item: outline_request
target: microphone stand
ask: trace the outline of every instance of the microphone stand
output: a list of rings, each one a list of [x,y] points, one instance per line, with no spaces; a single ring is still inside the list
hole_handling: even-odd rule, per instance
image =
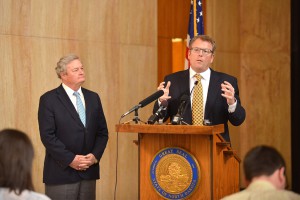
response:
[[[135,114],[133,119],[125,122],[122,124],[131,124],[129,123],[133,121],[133,123],[134,121],[136,125],[137,124],[141,123],[145,124],[147,123],[141,120],[140,119],[138,115],[138,108],[137,108],[134,110]]]
[[[175,116],[172,121],[172,124],[175,125],[191,125],[189,123],[185,122],[181,116],[182,115],[177,115],[179,116]],[[175,118],[177,119],[174,119]]]
[[[191,125],[181,119],[180,124],[181,125]]]
[[[135,114],[133,120],[135,123],[136,124],[138,124],[141,120],[139,118],[138,113],[138,109],[135,109]]]

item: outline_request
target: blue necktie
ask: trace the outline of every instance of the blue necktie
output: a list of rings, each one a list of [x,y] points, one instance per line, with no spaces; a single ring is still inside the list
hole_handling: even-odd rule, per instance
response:
[[[80,119],[84,125],[85,127],[86,123],[86,118],[85,109],[81,100],[80,95],[79,93],[75,91],[73,94],[75,97],[76,95],[76,101],[77,111],[79,115]]]

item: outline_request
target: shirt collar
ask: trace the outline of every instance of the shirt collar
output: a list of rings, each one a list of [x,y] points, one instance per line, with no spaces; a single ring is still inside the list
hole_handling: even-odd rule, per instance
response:
[[[254,182],[253,180],[247,188],[247,190],[252,191],[267,190],[276,190],[276,188],[271,182],[264,180],[255,180]]]
[[[69,87],[63,83],[62,82],[62,86],[65,90],[68,95],[69,96],[73,96],[73,95],[75,91],[73,90]],[[83,96],[82,92],[81,87],[80,87],[77,92],[82,96]]]
[[[205,80],[209,80],[210,74],[211,74],[211,70],[209,67],[207,70],[201,73],[200,72],[201,77]],[[189,70],[190,79],[192,79],[196,73],[191,67]]]

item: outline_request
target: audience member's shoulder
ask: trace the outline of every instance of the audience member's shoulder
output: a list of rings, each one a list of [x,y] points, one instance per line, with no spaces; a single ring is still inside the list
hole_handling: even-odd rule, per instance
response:
[[[24,190],[20,195],[16,195],[15,193],[10,191],[6,188],[0,188],[0,199],[11,200],[49,200],[51,199],[47,196],[43,194],[32,191]]]
[[[47,196],[43,194],[31,191],[32,192],[28,192],[30,193],[28,200],[30,199],[31,200],[49,200],[51,199]]]
[[[28,200],[49,200],[51,199],[47,196],[43,194],[31,191],[29,191],[28,194]]]
[[[300,200],[300,195],[291,191],[283,190],[270,190],[268,191],[260,191],[248,192],[244,191],[233,194],[225,197],[220,200],[241,200],[246,199],[265,200]]]
[[[256,197],[262,197],[259,199],[265,199],[269,200],[267,199],[274,200],[300,200],[300,195],[291,191],[285,190],[277,190],[273,191],[270,191],[263,194],[259,196]]]
[[[240,191],[242,192],[235,193],[225,197],[220,200],[239,200],[248,199],[249,197],[249,193],[245,191]]]
[[[279,195],[280,197],[281,193],[283,198],[282,199],[296,200],[300,200],[300,195],[291,191],[285,190],[278,190]],[[274,194],[274,197],[278,195]]]

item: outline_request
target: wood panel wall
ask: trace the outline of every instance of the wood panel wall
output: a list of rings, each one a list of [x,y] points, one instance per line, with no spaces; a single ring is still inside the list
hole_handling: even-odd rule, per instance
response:
[[[239,127],[231,127],[231,132],[233,147],[237,149],[242,159],[248,150],[254,146],[264,144],[273,146],[281,152],[286,160],[289,185],[291,181],[291,120],[290,89],[290,1],[265,1],[261,0],[249,1],[241,1],[237,0],[223,1],[215,0],[207,2],[207,18],[208,34],[212,35],[216,40],[218,47],[214,66],[217,69],[233,75],[238,78],[242,103],[246,110],[247,115],[245,123]],[[242,175],[241,182],[241,186],[245,187],[244,179]]]
[[[87,1],[57,0],[46,1],[34,0],[23,1],[19,0],[6,1],[0,0],[0,65],[2,76],[0,83],[0,128],[16,128],[28,133],[33,142],[35,150],[35,158],[33,166],[33,181],[37,192],[44,192],[44,185],[42,181],[42,177],[44,154],[44,147],[40,141],[37,118],[39,98],[45,92],[59,86],[60,81],[57,77],[54,69],[60,57],[71,52],[78,54],[83,62],[86,72],[87,80],[84,86],[100,94],[109,128],[109,142],[101,162],[101,179],[97,183],[97,199],[113,199],[116,173],[116,150],[118,145],[119,153],[117,199],[137,199],[138,186],[137,161],[137,146],[133,144],[132,140],[138,138],[135,134],[123,136],[119,135],[119,144],[116,143],[116,133],[114,128],[122,114],[146,97],[156,91],[157,71],[157,1],[120,0],[91,0]],[[145,122],[151,114],[152,106],[150,105],[139,111],[140,117]],[[133,115],[128,115],[122,122],[133,119]]]
[[[190,1],[182,0],[157,0],[158,14],[158,36],[157,34],[158,42],[158,64],[157,85],[164,80],[164,76],[168,74],[172,73],[172,65],[173,67],[172,58],[172,38],[178,38],[185,39],[187,36],[188,24],[189,18],[188,16],[190,8]],[[182,55],[181,50],[178,54]]]
[[[240,141],[241,147],[240,151],[243,156],[248,149],[257,144],[265,144],[275,146],[283,155],[287,164],[287,171],[289,186],[291,186],[291,150],[291,96],[290,87],[291,89],[290,74],[291,70],[290,47],[291,40],[290,31],[290,0],[284,1],[270,1],[257,0],[253,1],[241,1],[240,7],[241,19],[242,22],[240,30],[241,36],[241,78],[243,78],[242,85],[244,103],[247,107],[248,113],[247,123],[241,129]]]
[[[55,74],[54,68],[59,58],[66,53],[73,52],[80,56],[87,72],[87,80],[84,86],[99,93],[101,98],[108,123],[110,135],[109,143],[101,162],[101,180],[97,182],[97,199],[113,199],[116,163],[116,146],[119,148],[118,183],[117,199],[137,199],[137,147],[131,142],[138,137],[134,134],[120,135],[118,146],[116,142],[116,134],[114,128],[121,115],[138,102],[155,91],[158,82],[164,78],[161,74],[170,72],[168,66],[169,61],[162,60],[157,71],[157,53],[168,58],[171,50],[168,40],[173,34],[165,35],[157,30],[164,30],[168,33],[179,31],[174,37],[186,36],[187,26],[186,11],[189,12],[189,1],[183,0],[164,1],[108,0],[75,1],[69,0],[62,1],[58,0],[46,1],[33,0],[25,1],[16,0],[10,1],[0,0],[0,65],[2,76],[0,87],[0,128],[17,128],[27,132],[33,142],[36,152],[34,163],[34,184],[38,192],[43,192],[42,175],[44,148],[40,141],[37,120],[38,101],[41,94],[58,86],[60,81]],[[216,39],[217,47],[214,69],[234,75],[238,78],[242,102],[248,114],[245,123],[239,127],[231,127],[231,135],[234,149],[238,150],[242,159],[250,147],[260,144],[273,145],[283,153],[288,165],[288,175],[290,180],[290,60],[290,1],[255,0],[251,1],[227,0],[206,0],[206,33]],[[139,112],[141,119],[146,120],[151,111],[151,104]],[[173,20],[169,21],[176,28],[170,28],[169,23],[161,24],[160,20],[167,19],[171,15]],[[132,115],[128,115],[123,121],[131,120]]]

